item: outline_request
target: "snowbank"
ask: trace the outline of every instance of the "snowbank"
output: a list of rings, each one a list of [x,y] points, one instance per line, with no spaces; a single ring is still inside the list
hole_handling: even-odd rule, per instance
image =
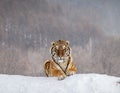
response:
[[[57,78],[38,77],[29,77],[25,76],[11,75],[0,75],[0,93],[120,93],[120,84],[116,83],[119,81],[120,81],[120,78],[116,77],[109,76],[105,75],[93,74],[78,74],[65,78],[64,80],[58,81]]]

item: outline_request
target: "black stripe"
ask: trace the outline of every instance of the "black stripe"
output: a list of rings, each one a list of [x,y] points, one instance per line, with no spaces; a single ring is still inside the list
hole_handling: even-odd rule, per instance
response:
[[[66,71],[69,65],[71,57],[70,59],[70,56],[67,64],[67,65],[65,69],[65,72],[60,65],[54,60],[53,55],[52,57],[53,61],[59,66],[66,76]]]
[[[69,58],[65,71],[65,73],[69,65],[71,58],[69,56]]]
[[[54,60],[53,55],[52,57],[53,61],[59,66],[66,76],[66,73],[58,63]]]

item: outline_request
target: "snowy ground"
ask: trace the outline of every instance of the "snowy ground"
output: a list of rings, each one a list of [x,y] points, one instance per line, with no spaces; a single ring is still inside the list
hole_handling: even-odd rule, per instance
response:
[[[72,76],[71,76],[64,79],[65,80],[58,81],[57,78],[38,77],[29,77],[25,76],[11,75],[0,75],[0,93],[120,93],[120,84],[116,82],[120,81],[120,78],[116,77],[109,76],[105,75],[95,74],[77,74]]]

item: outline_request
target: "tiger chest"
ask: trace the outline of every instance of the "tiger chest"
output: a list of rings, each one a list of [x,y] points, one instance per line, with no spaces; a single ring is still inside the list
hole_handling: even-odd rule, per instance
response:
[[[62,62],[64,63],[59,63],[60,67],[65,71],[68,64],[68,62]]]

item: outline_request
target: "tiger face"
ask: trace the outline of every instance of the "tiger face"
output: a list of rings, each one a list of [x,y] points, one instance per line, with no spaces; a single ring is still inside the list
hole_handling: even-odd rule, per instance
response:
[[[59,40],[57,41],[52,43],[51,52],[52,58],[55,62],[60,63],[64,62],[68,60],[70,55],[70,49],[69,42],[67,41]]]

